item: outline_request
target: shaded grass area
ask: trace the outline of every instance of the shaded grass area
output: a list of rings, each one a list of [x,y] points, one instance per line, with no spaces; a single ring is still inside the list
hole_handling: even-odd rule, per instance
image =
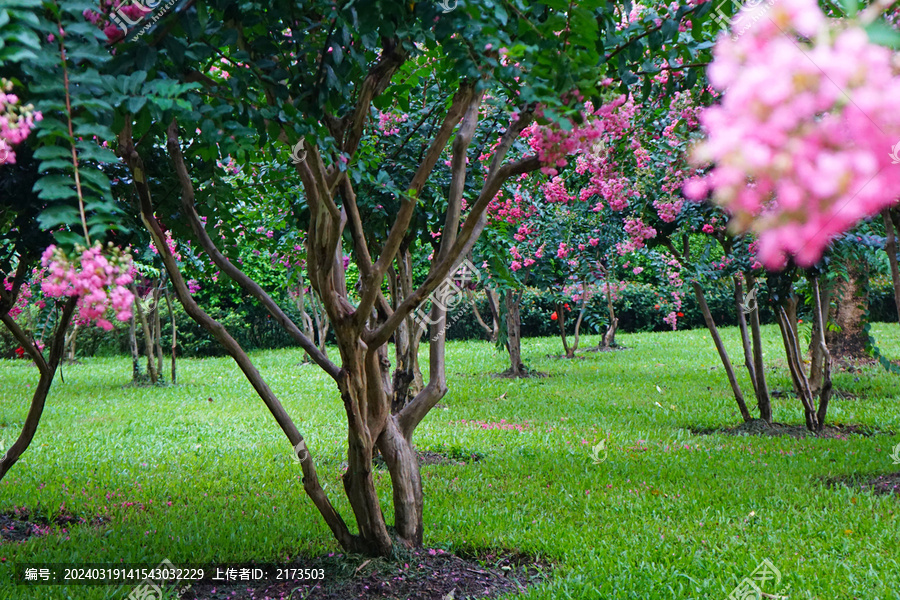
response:
[[[711,341],[705,331],[617,335],[629,352],[585,352],[582,360],[559,360],[559,339],[528,339],[523,346],[526,365],[551,376],[513,381],[491,377],[506,368],[504,357],[486,342],[451,342],[448,346],[449,394],[416,431],[417,449],[453,457],[477,456],[481,459],[424,465],[426,548],[460,552],[489,548],[516,549],[557,565],[552,577],[517,599],[572,599],[723,598],[766,557],[783,573],[782,589],[792,599],[858,598],[867,600],[900,599],[900,498],[824,482],[837,477],[871,478],[899,471],[889,456],[900,435],[849,435],[836,439],[691,434],[691,430],[733,427],[741,421]],[[129,388],[129,359],[89,359],[65,369],[65,384],[56,381],[34,444],[0,485],[0,514],[25,507],[51,523],[62,513],[87,520],[110,519],[100,527],[75,525],[16,543],[0,543],[0,599],[125,599],[130,587],[16,587],[10,584],[14,562],[182,563],[283,562],[340,551],[303,490],[290,445],[230,359],[181,360],[178,387]],[[299,366],[299,351],[259,352],[252,357],[299,426],[318,465],[320,478],[344,517],[352,518],[339,481],[346,440],[342,404],[329,378],[312,366]],[[828,423],[900,432],[900,379],[866,364],[860,373],[837,372],[834,385],[848,395],[831,401]],[[17,435],[38,373],[23,361],[0,362],[0,438],[6,447]],[[791,389],[776,327],[764,327],[768,380],[773,389]],[[799,401],[785,396],[772,399],[776,421],[793,425],[804,422]],[[886,356],[900,356],[893,324],[872,327]],[[386,471],[374,470],[387,514],[392,489]],[[723,330],[732,358],[740,362],[739,335],[734,328]],[[591,447],[604,438],[609,455],[598,465],[590,458]],[[746,372],[739,375],[747,397],[752,397]]]

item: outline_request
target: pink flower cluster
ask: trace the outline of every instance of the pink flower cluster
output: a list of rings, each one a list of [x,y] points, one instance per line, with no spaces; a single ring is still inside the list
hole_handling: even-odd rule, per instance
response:
[[[16,155],[12,148],[26,139],[34,127],[34,123],[42,120],[42,113],[34,111],[34,106],[30,104],[21,107],[18,96],[12,93],[13,83],[4,78],[0,78],[0,165],[7,163],[12,164],[16,163]]]
[[[673,201],[669,202],[658,199],[652,203],[662,221],[670,223],[675,221],[683,206],[683,200],[679,199],[674,199]]]
[[[760,235],[759,259],[769,268],[779,268],[791,254],[802,267],[816,263],[832,238],[896,201],[900,193],[900,125],[898,65],[890,49],[872,44],[862,28],[826,18],[814,0],[781,0],[743,36],[719,40],[709,72],[711,84],[724,91],[722,103],[703,111],[701,121],[708,131],[708,139],[698,147],[693,159],[699,164],[715,163],[707,178],[686,184],[684,194],[696,199],[704,197],[708,187],[714,189],[714,199],[734,214],[733,224],[737,230],[755,229]]]
[[[165,233],[165,237],[166,245],[177,261],[182,261],[182,256],[177,250],[177,246],[175,241],[171,235],[171,232],[167,230]],[[153,254],[159,254],[158,250],[155,246],[153,241],[151,240],[149,244],[149,248]]]
[[[573,121],[570,130],[566,131],[557,125],[543,126],[533,123],[528,127],[521,134],[538,157],[543,166],[541,172],[553,176],[557,174],[557,168],[564,167],[568,164],[567,156],[579,153],[590,154],[594,144],[602,137],[606,127],[606,118],[614,113],[618,107],[625,102],[625,97],[621,96],[595,110],[589,102],[584,111],[586,118],[580,126]],[[540,119],[543,115],[542,109],[537,109],[536,116]]]
[[[379,117],[378,128],[382,131],[384,135],[390,136],[399,133],[399,129],[398,125],[407,121],[408,119],[408,114],[395,115],[387,112],[380,112]]]
[[[631,189],[631,183],[626,177],[617,177],[605,179],[598,177],[594,177],[591,181],[601,196],[612,210],[619,211],[625,210],[629,205],[629,198],[637,198],[639,194],[636,190]]]
[[[78,296],[78,317],[87,321],[94,321],[100,327],[108,331],[114,327],[105,317],[110,310],[119,321],[130,320],[134,297],[127,287],[133,280],[133,268],[131,256],[109,244],[106,254],[101,244],[97,243],[91,249],[78,248],[82,254],[73,261],[60,249],[51,244],[44,252],[41,261],[43,267],[49,271],[42,283],[42,290],[47,296],[56,298]]]
[[[566,191],[565,182],[561,177],[557,176],[543,185],[543,191],[546,200],[551,203],[556,203],[567,204],[573,200],[573,197]]]
[[[43,300],[32,301],[34,294],[32,290],[32,285],[39,287],[42,274],[38,269],[34,269],[32,274],[34,278],[31,285],[27,281],[22,283],[15,304],[9,311],[9,315],[15,319],[25,311],[30,306],[40,309],[44,308],[46,304]],[[10,278],[4,281],[4,287],[7,292],[13,291],[13,282]]]
[[[625,219],[623,227],[629,237],[628,241],[617,245],[617,250],[620,255],[624,255],[635,250],[643,247],[645,240],[653,238],[657,235],[657,231],[653,227],[646,225],[640,218],[630,217]]]

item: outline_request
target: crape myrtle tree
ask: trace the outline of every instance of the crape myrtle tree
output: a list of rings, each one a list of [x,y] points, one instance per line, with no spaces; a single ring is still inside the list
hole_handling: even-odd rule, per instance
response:
[[[882,18],[887,4],[875,3],[857,14],[855,4],[841,20],[823,12],[813,0],[792,0],[774,5],[764,19],[753,19],[757,7],[744,10],[754,25],[739,37],[721,37],[709,73],[710,82],[723,93],[721,102],[700,114],[707,136],[693,155],[694,166],[706,167],[713,163],[704,177],[690,181],[684,188],[686,196],[701,199],[711,192],[713,200],[731,213],[730,230],[736,233],[752,231],[759,235],[758,260],[771,270],[769,281],[795,390],[803,404],[808,429],[815,431],[823,429],[830,390],[830,353],[827,345],[828,299],[825,276],[829,264],[847,254],[838,246],[824,264],[818,263],[835,238],[855,226],[861,219],[881,213],[896,203],[900,190],[900,170],[895,159],[900,120],[891,105],[900,85],[895,52],[884,46],[897,45],[900,34],[889,25],[896,22],[896,12]],[[797,299],[792,283],[801,276],[797,268],[802,268],[813,316],[810,374],[804,372],[797,327]],[[849,272],[843,281],[851,282],[857,275]]]
[[[492,322],[489,327],[480,314],[473,300],[472,307],[489,337],[507,352],[511,364],[504,374],[514,378],[528,376],[528,369],[522,360],[521,339],[521,301],[527,286],[541,283],[544,271],[550,268],[545,258],[537,223],[537,213],[550,208],[541,206],[544,201],[541,193],[535,194],[528,184],[538,178],[525,176],[501,190],[487,207],[485,230],[473,253],[474,259],[487,274],[483,287],[487,299]]]
[[[748,249],[749,239],[726,232],[727,215],[722,209],[708,203],[686,202],[681,192],[684,182],[696,172],[686,158],[691,143],[701,138],[698,115],[703,106],[715,101],[717,94],[705,85],[705,78],[701,77],[696,88],[668,94],[662,89],[623,103],[618,112],[618,127],[610,127],[594,154],[584,158],[582,193],[598,197],[606,223],[617,223],[627,238],[616,245],[616,253],[625,256],[644,255],[631,269],[637,276],[651,264],[650,274],[659,280],[656,308],[670,327],[675,328],[680,317],[686,279],[712,337],[742,416],[746,421],[751,419],[732,362],[706,300],[705,286],[730,278],[734,285],[735,310],[740,324],[746,365],[757,396],[761,414],[771,421],[771,410],[761,364],[762,354],[758,312],[745,316],[739,305],[744,301],[743,280],[749,281],[748,289],[753,287],[761,266]],[[654,78],[660,85],[685,77],[681,72],[664,72]]]
[[[54,70],[47,54],[22,68],[29,85],[62,88],[73,78],[80,103],[73,118],[92,121],[94,134],[113,145],[129,172],[129,202],[148,230],[185,312],[211,333],[235,360],[300,456],[304,488],[343,548],[372,555],[389,555],[397,544],[415,547],[423,542],[423,486],[412,438],[416,426],[447,391],[443,336],[430,344],[428,383],[399,411],[392,411],[392,380],[386,346],[402,322],[437,288],[470,250],[485,224],[485,210],[505,182],[520,175],[565,164],[566,156],[586,147],[593,140],[565,135],[584,119],[583,100],[600,100],[596,83],[608,77],[616,85],[634,84],[642,73],[704,61],[709,5],[663,7],[630,17],[625,6],[596,2],[566,3],[480,2],[444,14],[432,3],[361,2],[263,3],[221,0],[187,4],[158,21],[140,41],[114,43],[115,28],[83,2],[40,3],[32,27],[43,37],[58,36]],[[319,482],[313,458],[295,424],[235,339],[198,305],[165,238],[165,225],[191,245],[267,310],[336,383],[348,424],[348,466],[342,480],[356,523],[355,533],[333,506]],[[211,214],[237,210],[232,187],[216,171],[216,159],[228,155],[240,164],[265,163],[286,155],[302,141],[303,154],[288,180],[270,184],[296,190],[292,227],[303,233],[307,277],[333,326],[339,361],[333,361],[287,316],[270,294],[220,249]],[[397,182],[388,232],[376,243],[362,211],[361,182],[377,174],[378,165],[370,150],[374,112],[413,103],[439,116],[419,147],[418,161],[408,180]],[[435,193],[431,176],[444,155],[451,160],[440,241],[424,281],[398,302],[386,300],[387,274],[411,228],[422,227],[414,218],[420,197]],[[104,203],[85,205],[77,195],[78,171],[61,163],[67,174],[44,184],[69,211],[57,216],[69,235],[88,237],[75,229],[89,217],[97,224],[116,222]],[[491,126],[491,158],[483,173],[468,173],[466,161],[481,115],[479,108],[487,99],[502,99],[508,108]],[[37,138],[38,152],[63,154],[111,164],[115,158],[86,145],[70,127],[55,139]],[[387,464],[393,487],[394,520],[389,529],[373,482],[372,460],[376,447]],[[425,65],[437,88],[412,97],[418,74],[397,78],[409,64]],[[534,121],[544,129],[537,151],[519,137]],[[343,266],[345,252],[358,271],[358,286],[351,293]],[[438,306],[432,310],[432,339],[442,326],[445,316]],[[96,179],[100,199],[109,196],[102,169]],[[266,196],[245,200],[268,205]],[[65,113],[58,102],[47,107]],[[34,55],[51,51],[41,45]]]
[[[32,12],[43,7],[38,1],[18,0],[12,9],[0,10],[0,142],[0,322],[20,345],[21,355],[30,357],[40,374],[19,436],[0,458],[1,479],[29,447],[38,429],[46,400],[64,352],[67,331],[74,318],[112,330],[110,319],[129,320],[132,297],[126,286],[132,281],[130,255],[100,241],[119,230],[107,179],[96,165],[99,159],[115,157],[99,148],[95,140],[85,140],[91,107],[95,94],[74,94],[79,79],[68,75],[64,48],[54,43],[58,29],[59,8],[51,5],[41,19]],[[34,330],[38,316],[40,335]]]

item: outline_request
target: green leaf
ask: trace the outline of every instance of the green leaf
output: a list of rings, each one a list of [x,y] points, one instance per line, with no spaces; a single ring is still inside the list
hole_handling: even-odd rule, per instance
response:
[[[127,105],[128,111],[133,114],[137,114],[141,110],[145,104],[147,100],[147,96],[133,96],[128,100]]]
[[[43,228],[50,229],[60,226],[80,222],[80,216],[78,210],[71,206],[65,205],[54,205],[42,211],[38,218],[39,223]]]

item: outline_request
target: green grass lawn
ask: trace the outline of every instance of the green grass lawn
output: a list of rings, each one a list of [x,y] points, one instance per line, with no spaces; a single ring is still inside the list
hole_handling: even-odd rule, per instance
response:
[[[900,379],[870,366],[862,373],[836,373],[835,388],[859,397],[832,399],[829,423],[860,424],[896,434],[843,439],[806,439],[692,435],[688,429],[736,426],[741,420],[707,331],[619,335],[628,352],[587,353],[575,360],[558,359],[560,340],[550,338],[525,340],[525,364],[551,376],[517,381],[490,377],[506,367],[503,356],[485,341],[448,344],[449,394],[416,431],[419,450],[482,454],[483,459],[466,465],[424,465],[426,547],[443,549],[512,548],[539,555],[558,565],[552,578],[523,599],[723,599],[767,557],[781,572],[783,593],[791,599],[900,599],[900,499],[824,485],[823,478],[853,474],[875,475],[898,470],[887,455],[900,440]],[[299,465],[290,461],[290,445],[230,359],[181,360],[178,387],[129,388],[130,359],[93,359],[64,369],[65,383],[56,379],[34,444],[0,484],[0,513],[24,506],[53,514],[62,508],[85,518],[106,514],[112,521],[99,527],[79,526],[22,542],[0,544],[0,599],[124,599],[131,588],[93,587],[16,587],[10,583],[15,562],[183,563],[273,562],[340,551],[301,486]],[[297,351],[268,351],[252,357],[299,426],[317,462],[320,476],[338,510],[353,521],[339,480],[346,439],[342,405],[332,381],[314,366],[300,366]],[[19,432],[38,372],[23,361],[0,361],[0,437],[7,446]],[[787,390],[789,382],[776,328],[765,327],[767,375],[771,388]],[[799,424],[804,421],[797,399],[774,398],[775,420]],[[873,328],[887,356],[900,356],[896,325],[882,324]],[[608,457],[599,465],[590,460],[590,447],[607,437]],[[733,359],[740,355],[736,328],[723,330]],[[387,473],[376,473],[387,511],[391,492]],[[481,427],[499,421],[523,425],[522,430]],[[753,397],[745,371],[740,376],[750,405]]]

